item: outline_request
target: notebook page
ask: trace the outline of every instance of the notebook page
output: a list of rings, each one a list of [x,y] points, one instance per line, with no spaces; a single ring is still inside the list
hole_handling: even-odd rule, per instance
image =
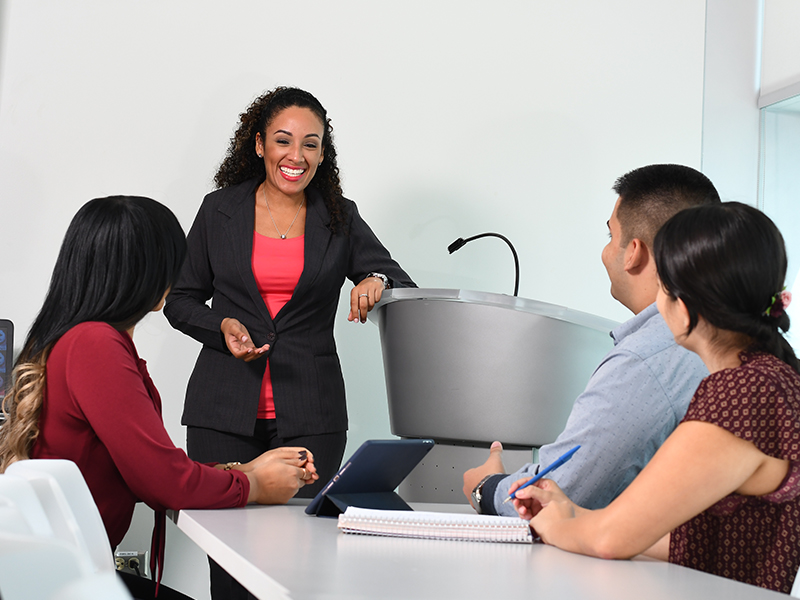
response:
[[[345,533],[355,533],[369,535],[474,541],[531,543],[533,538],[528,521],[519,518],[488,515],[445,513],[417,511],[393,511],[358,508],[352,506],[339,516],[338,528]]]

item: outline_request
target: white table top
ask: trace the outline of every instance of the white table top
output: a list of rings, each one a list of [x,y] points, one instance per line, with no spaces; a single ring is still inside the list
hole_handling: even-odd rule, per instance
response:
[[[576,555],[539,544],[532,545],[446,541],[364,536],[339,533],[336,520],[309,516],[303,512],[308,501],[292,500],[288,506],[251,506],[241,509],[180,511],[175,518],[179,528],[259,599],[290,598],[295,600],[370,599],[488,599],[536,596],[541,598],[611,600],[681,600],[721,598],[726,600],[780,598],[787,596],[682,567],[652,560],[610,561]],[[467,505],[417,504],[416,509],[449,512],[470,512]]]

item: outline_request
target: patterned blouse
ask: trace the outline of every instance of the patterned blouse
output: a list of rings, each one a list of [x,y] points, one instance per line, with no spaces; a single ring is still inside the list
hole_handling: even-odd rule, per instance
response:
[[[694,396],[684,419],[712,423],[753,444],[766,455],[791,460],[788,476],[775,491],[763,496],[746,496],[731,494],[673,531],[671,535],[669,558],[670,562],[789,594],[800,564],[800,375],[778,358],[764,353],[741,352],[742,366],[717,372],[703,380]]]

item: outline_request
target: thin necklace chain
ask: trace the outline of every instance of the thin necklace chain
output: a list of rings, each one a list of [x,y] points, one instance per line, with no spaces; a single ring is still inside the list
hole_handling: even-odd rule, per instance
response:
[[[262,190],[264,195],[265,203],[271,220],[276,231],[279,235],[281,239],[286,239],[286,236],[292,228],[297,219],[305,201],[305,197],[301,202],[296,213],[294,218],[285,233],[281,234],[281,233],[271,213],[265,189],[263,187]]]

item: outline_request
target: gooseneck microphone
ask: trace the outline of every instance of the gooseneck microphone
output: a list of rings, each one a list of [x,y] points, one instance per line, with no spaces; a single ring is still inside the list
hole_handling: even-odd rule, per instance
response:
[[[509,247],[513,255],[515,266],[515,277],[514,296],[518,296],[519,280],[519,273],[520,273],[518,256],[516,251],[510,240],[501,234],[488,232],[470,237],[466,239],[460,238],[457,239],[447,247],[450,254],[451,254],[463,247],[467,243],[473,240],[490,236],[502,239]]]

